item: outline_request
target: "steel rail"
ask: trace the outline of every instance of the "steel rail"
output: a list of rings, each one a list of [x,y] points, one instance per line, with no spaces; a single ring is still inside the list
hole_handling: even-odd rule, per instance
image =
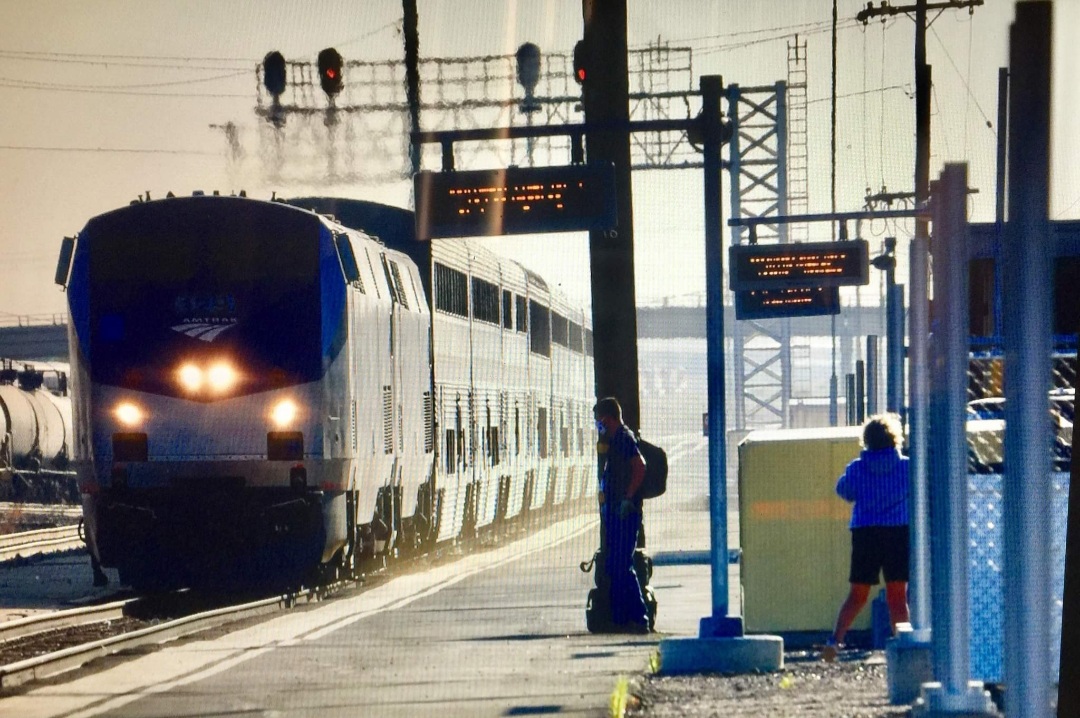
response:
[[[306,590],[298,594],[286,594],[238,605],[206,611],[134,631],[63,649],[39,656],[0,666],[0,693],[21,685],[75,669],[96,658],[147,645],[163,643],[240,620],[271,613],[294,606],[302,597],[313,601],[326,593],[326,588]]]
[[[0,536],[0,561],[7,561],[20,556],[24,558],[33,555],[82,548],[84,544],[79,535],[78,526],[64,526],[23,532]]]
[[[0,623],[0,643],[52,630],[119,619],[125,617],[125,607],[141,599],[131,598],[124,600],[93,606],[49,612]]]

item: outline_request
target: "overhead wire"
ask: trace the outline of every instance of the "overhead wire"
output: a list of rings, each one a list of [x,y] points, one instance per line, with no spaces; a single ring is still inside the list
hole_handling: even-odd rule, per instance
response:
[[[766,42],[784,40],[789,39],[791,32],[778,34],[769,37],[744,40],[739,42],[725,43],[700,47],[693,47],[696,54],[700,56],[746,48]],[[821,27],[798,33],[802,35],[822,34],[831,31],[831,27]],[[860,25],[856,21],[852,21],[839,24],[837,29],[854,29]]]
[[[825,20],[821,21],[815,21],[785,26],[776,26],[751,30],[747,30],[686,38],[680,38],[676,42],[695,42],[705,40],[713,40],[730,37],[739,37],[754,34],[759,34],[781,32],[788,34],[795,32],[801,32],[808,28],[816,28],[823,27],[827,30],[831,25],[831,20]]]
[[[150,154],[183,155],[219,156],[220,153],[197,150],[146,148],[70,147],[18,145],[0,145],[0,150],[24,151],[60,152],[99,153]]]
[[[122,95],[144,97],[165,97],[211,99],[227,99],[250,98],[250,94],[240,93],[191,93],[169,92],[154,92],[82,88],[76,87],[51,87],[35,86],[0,80],[0,88],[23,90],[49,90],[57,92],[71,92],[87,94],[114,95]]]
[[[69,83],[54,83],[29,80],[0,76],[0,82],[20,85],[35,89],[62,90],[68,90],[72,89],[93,91],[100,90],[126,90],[160,88],[220,81],[250,74],[248,69],[210,77],[147,83],[120,84],[114,85],[85,85]]]
[[[932,26],[930,29],[950,64],[960,80],[970,100],[975,106],[983,118],[988,128],[996,134],[993,124],[985,113],[971,89],[964,75],[960,72],[947,47],[934,28]]]
[[[880,185],[885,187],[884,172],[884,138],[885,116],[885,92],[879,94],[880,101],[879,118],[879,146],[878,159],[880,179]],[[886,24],[882,22],[881,50],[880,73],[880,85],[884,87],[885,77],[885,70],[887,53],[886,30]]]
[[[965,79],[965,85],[970,80],[971,74],[971,65],[973,38],[973,20],[969,19],[968,26],[968,34],[967,65]],[[965,103],[964,114],[963,153],[962,157],[968,157],[968,122],[971,103],[970,99]]]
[[[120,67],[142,69],[156,69],[182,71],[201,70],[224,71],[234,71],[239,68],[220,65],[181,65],[165,62],[153,62],[100,59],[84,59],[60,57],[34,56],[28,56],[24,53],[0,49],[0,60],[8,60],[20,62],[32,62],[102,66],[107,68]],[[256,61],[250,61],[251,65]]]
[[[249,64],[256,61],[249,58],[226,57],[190,56],[150,55],[58,52],[52,51],[35,51],[3,50],[4,54],[30,57],[49,58],[74,58],[104,60],[138,60],[192,62],[196,61],[217,62],[231,62]]]
[[[868,51],[866,39],[866,33],[862,33],[862,120],[861,124],[862,140],[862,157],[864,180],[869,188],[869,182],[867,128],[868,107],[867,100],[869,96],[867,85],[867,59]]]

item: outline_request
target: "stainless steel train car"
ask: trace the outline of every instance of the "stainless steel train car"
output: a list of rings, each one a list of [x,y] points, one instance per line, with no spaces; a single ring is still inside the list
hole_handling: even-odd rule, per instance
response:
[[[237,197],[195,196],[140,202],[93,218],[62,253],[57,279],[67,286],[74,423],[73,462],[78,474],[89,548],[103,566],[119,568],[123,580],[135,586],[292,584],[356,569],[364,561],[467,534],[528,508],[569,502],[585,490],[547,491],[548,483],[568,480],[572,463],[587,464],[591,446],[573,457],[556,451],[553,405],[578,407],[577,420],[591,399],[592,366],[584,337],[570,369],[577,381],[557,385],[551,361],[513,313],[522,303],[538,316],[551,311],[544,283],[515,264],[458,244],[415,243],[409,212],[367,203],[348,203],[350,213],[312,201],[292,205]]]

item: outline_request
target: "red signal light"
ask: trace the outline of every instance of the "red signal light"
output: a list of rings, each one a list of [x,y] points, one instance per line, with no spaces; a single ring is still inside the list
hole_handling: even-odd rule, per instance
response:
[[[587,53],[584,41],[578,41],[575,45],[573,52],[573,62],[574,78],[578,84],[584,84],[586,77],[586,55]]]
[[[343,57],[333,48],[326,48],[319,53],[317,62],[321,87],[328,96],[332,97],[340,93],[343,87]]]

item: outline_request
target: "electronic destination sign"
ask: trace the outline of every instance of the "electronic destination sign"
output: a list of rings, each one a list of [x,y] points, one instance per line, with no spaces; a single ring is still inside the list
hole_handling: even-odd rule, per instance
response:
[[[735,316],[737,320],[751,320],[788,317],[799,317],[840,314],[839,289],[836,287],[814,287],[812,288],[796,288],[745,290],[735,292]]]
[[[547,167],[514,167],[490,170],[436,172],[422,171],[414,177],[416,203],[416,236],[423,240],[435,238],[614,229],[617,224],[614,167],[609,162]]]
[[[869,281],[868,242],[862,239],[831,242],[731,246],[730,251],[730,287],[733,291],[864,285]]]

